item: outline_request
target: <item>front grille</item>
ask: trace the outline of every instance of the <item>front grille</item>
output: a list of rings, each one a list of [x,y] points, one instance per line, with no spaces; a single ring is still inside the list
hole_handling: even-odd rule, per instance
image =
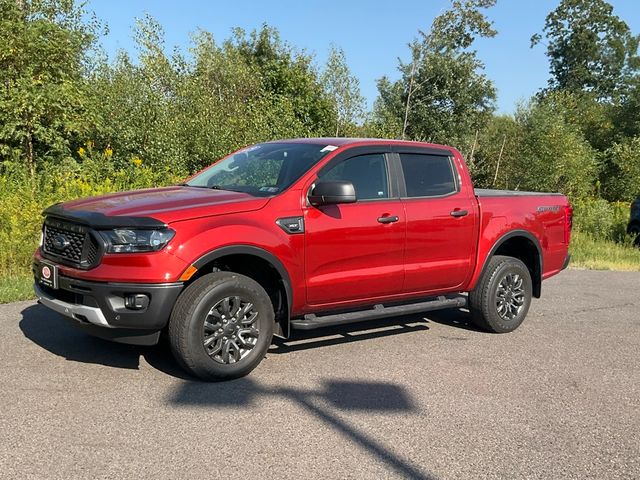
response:
[[[99,259],[100,253],[100,248],[96,239],[89,228],[85,226],[63,221],[53,218],[47,218],[45,221],[43,235],[43,252],[44,256],[68,265],[86,269],[96,265]]]

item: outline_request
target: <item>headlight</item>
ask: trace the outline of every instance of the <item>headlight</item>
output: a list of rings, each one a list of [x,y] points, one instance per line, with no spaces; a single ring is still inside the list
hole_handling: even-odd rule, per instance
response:
[[[175,235],[175,231],[167,228],[159,230],[127,229],[123,228],[98,232],[106,242],[106,253],[128,253],[157,251],[162,249]]]

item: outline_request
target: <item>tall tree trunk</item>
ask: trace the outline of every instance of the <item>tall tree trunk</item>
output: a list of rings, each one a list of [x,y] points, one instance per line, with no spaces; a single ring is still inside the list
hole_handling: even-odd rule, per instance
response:
[[[404,140],[406,136],[406,131],[408,123],[408,117],[410,106],[411,97],[413,92],[413,86],[415,73],[416,59],[414,58],[411,71],[409,88],[405,108],[405,112],[403,125],[402,136],[401,138]]]
[[[473,165],[474,159],[475,150],[477,145],[478,140],[479,130],[476,130],[475,136],[470,155],[467,161],[470,166]]]
[[[493,181],[493,185],[495,188],[496,184],[495,186],[497,180],[499,169],[501,159],[506,142],[506,135],[504,135],[502,144],[497,162],[496,169]]]

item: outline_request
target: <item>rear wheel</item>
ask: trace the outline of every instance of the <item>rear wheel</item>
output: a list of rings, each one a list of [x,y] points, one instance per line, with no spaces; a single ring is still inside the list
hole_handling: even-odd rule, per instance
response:
[[[524,321],[531,303],[532,293],[532,284],[530,272],[521,260],[512,257],[500,256],[494,256],[489,262],[475,289],[469,295],[469,301],[473,322],[479,327],[495,333],[505,333],[513,331]]]
[[[251,278],[233,272],[216,272],[199,278],[183,292],[176,303],[169,321],[169,339],[172,351],[176,359],[184,369],[204,380],[215,380],[236,378],[246,375],[258,365],[264,356],[272,340],[274,317],[273,308],[269,297],[263,288]]]

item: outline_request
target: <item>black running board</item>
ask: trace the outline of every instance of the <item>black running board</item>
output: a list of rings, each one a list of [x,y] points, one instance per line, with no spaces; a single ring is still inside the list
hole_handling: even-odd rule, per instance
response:
[[[459,308],[467,306],[467,296],[456,295],[454,296],[441,296],[430,300],[417,303],[391,306],[386,307],[380,304],[376,305],[372,308],[368,309],[345,313],[317,316],[314,314],[307,314],[301,319],[295,319],[291,320],[291,327],[300,330],[310,330],[325,327],[390,317],[450,308]]]

